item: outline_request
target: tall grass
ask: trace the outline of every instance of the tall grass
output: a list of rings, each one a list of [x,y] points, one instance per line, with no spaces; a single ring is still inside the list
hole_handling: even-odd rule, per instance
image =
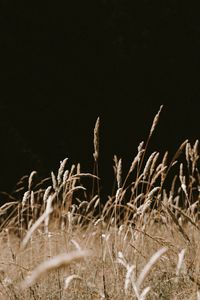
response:
[[[98,164],[99,152],[99,135],[100,121],[98,117],[94,131],[94,174],[82,172],[80,164],[70,166],[70,159],[65,159],[60,163],[57,174],[51,173],[50,177],[37,183],[37,174],[34,170],[29,176],[21,179],[14,194],[9,196],[11,200],[0,207],[0,216],[1,220],[0,231],[0,299],[158,299],[199,299],[200,291],[200,275],[199,271],[200,263],[199,211],[200,189],[200,178],[198,164],[199,157],[198,140],[193,145],[187,140],[180,145],[171,161],[168,160],[168,151],[162,156],[155,151],[147,157],[149,142],[156,128],[162,110],[161,106],[153,121],[147,141],[139,144],[136,155],[127,174],[123,174],[122,159],[114,156],[114,174],[116,182],[116,189],[108,197],[106,203],[102,204],[100,193],[99,168]],[[166,188],[165,182],[176,169],[176,173],[171,180],[170,188]],[[86,176],[90,183],[86,186],[82,185]],[[19,199],[19,195],[23,190],[23,196]]]

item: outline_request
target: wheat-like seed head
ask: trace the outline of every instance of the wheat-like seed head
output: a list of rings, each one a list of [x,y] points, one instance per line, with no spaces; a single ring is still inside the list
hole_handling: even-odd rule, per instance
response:
[[[179,147],[174,156],[170,164],[170,168],[171,167],[178,161],[176,161],[179,155],[180,155],[187,144],[188,143],[188,139],[186,139]]]
[[[135,168],[138,162],[139,164],[141,157],[145,150],[144,149],[140,149],[142,150],[139,150],[138,154],[136,156],[133,161],[129,170],[129,174],[132,173]]]
[[[148,199],[152,199],[152,198],[156,192],[157,193],[159,190],[160,192],[160,186],[156,187],[155,187],[148,193],[147,198]]]
[[[74,275],[71,275],[65,278],[64,283],[64,290],[68,290],[66,289],[68,288],[70,283],[71,283],[72,280],[77,279],[82,280],[82,277],[81,277],[77,275],[73,274]]]
[[[48,233],[49,219],[50,214],[53,209],[52,207],[52,203],[55,197],[54,197],[51,195],[50,195],[47,200],[46,203],[46,211],[47,215],[45,219],[44,218],[45,229],[45,233]]]
[[[76,250],[81,251],[82,250],[80,244],[79,246],[78,242],[73,239],[71,239],[70,242],[75,246]]]
[[[63,182],[64,184],[67,180],[69,175],[69,170],[67,170],[64,172],[63,178]]]
[[[113,159],[114,163],[114,167],[113,165],[114,170],[114,174],[118,173],[117,172],[118,159],[116,155],[114,155]]]
[[[48,186],[44,193],[43,198],[43,203],[47,203],[46,202],[50,194],[52,187],[53,186]]]
[[[37,220],[28,231],[25,236],[21,244],[22,248],[25,248],[33,233],[44,221],[49,215],[49,214],[53,212],[53,209],[49,209],[51,210],[45,210],[45,211]]]
[[[162,248],[160,249],[155,253],[153,255],[150,259],[148,263],[145,265],[140,274],[137,280],[136,284],[138,288],[139,289],[142,283],[146,277],[152,267],[157,261],[168,249],[166,248]]]
[[[196,140],[194,145],[193,148],[194,154],[198,153],[199,140]]]
[[[183,182],[183,176],[184,178],[183,173],[183,163],[180,164],[180,169],[179,173],[180,181]]]
[[[191,147],[190,143],[188,141],[185,148],[185,154],[188,167],[189,169],[190,161]]]
[[[168,151],[166,151],[164,155],[162,160],[163,172],[161,174],[161,182],[163,183],[165,179],[166,174],[165,170],[167,169],[167,163],[168,155]]]
[[[151,136],[152,135],[159,120],[160,114],[162,110],[163,106],[164,105],[161,105],[159,111],[158,112],[154,118],[150,132],[150,138]]]
[[[157,160],[159,156],[159,152],[157,152],[154,157],[150,168],[150,176],[153,174]]]
[[[135,266],[133,265],[129,266],[128,264],[127,269],[127,270],[125,278],[125,282],[124,286],[125,294],[127,294],[128,287],[131,280],[131,277],[133,272],[135,268]]]
[[[157,171],[155,175],[153,177],[151,181],[151,185],[153,186],[156,181],[159,177],[161,174],[161,183],[162,183],[164,179],[162,177],[164,173],[165,175],[165,171],[167,168],[167,166],[164,166],[164,167]]]
[[[38,172],[35,171],[31,172],[31,173],[29,177],[28,184],[28,190],[30,191],[32,186],[33,180],[33,178],[37,173]]]
[[[62,177],[64,172],[65,166],[68,160],[68,158],[65,158],[64,160],[60,162],[60,166],[58,172],[57,179],[58,185],[60,185],[62,181]]]
[[[119,159],[117,166],[117,180],[118,190],[121,186],[122,180],[122,159]]]
[[[166,151],[163,157],[162,162],[163,168],[167,163],[168,155],[168,151]]]
[[[94,160],[97,161],[99,156],[99,132],[100,122],[100,118],[98,117],[96,121],[95,127],[94,130],[94,138],[93,142],[94,146],[94,150],[93,157],[94,155]]]
[[[150,155],[149,159],[148,159],[144,169],[143,176],[144,179],[146,179],[150,170],[153,160],[156,154],[156,152],[154,152]]]
[[[31,193],[30,201],[32,213],[33,213],[34,209],[34,193],[32,190]]]
[[[178,276],[180,272],[181,268],[183,264],[184,257],[186,249],[182,249],[180,253],[178,255],[178,261],[176,269],[176,276]]]
[[[46,273],[57,269],[63,267],[67,266],[72,263],[76,261],[80,261],[81,260],[88,255],[89,255],[89,252],[85,250],[77,250],[79,251],[75,251],[68,253],[61,254],[43,262],[39,265],[32,271],[31,275],[26,277],[24,281],[20,284],[22,288],[27,288],[33,285],[40,277]]]
[[[22,207],[23,209],[26,204],[27,200],[28,200],[30,195],[30,191],[26,191],[23,196],[22,203]]]
[[[56,177],[53,171],[51,172],[52,184],[55,191],[57,190],[57,182]]]

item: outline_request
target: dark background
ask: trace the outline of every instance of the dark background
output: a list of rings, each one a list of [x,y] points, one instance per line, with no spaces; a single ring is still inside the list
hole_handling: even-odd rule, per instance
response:
[[[0,0],[0,43],[1,55],[0,80],[0,190],[11,192],[20,177],[36,169],[41,176],[47,176],[51,170],[57,170],[61,160],[68,156],[71,163],[80,162],[84,171],[93,171],[93,129],[97,116],[101,118],[100,145],[100,172],[104,188],[109,190],[112,185],[112,159],[114,154],[124,158],[125,170],[135,155],[139,142],[146,139],[154,116],[162,103],[164,107],[159,124],[150,144],[150,150],[163,152],[168,149],[172,154],[186,137],[193,141],[199,137],[200,65],[200,33],[199,10],[191,4],[184,5],[181,1],[152,1],[144,0],[138,1],[114,0],[39,2]]]

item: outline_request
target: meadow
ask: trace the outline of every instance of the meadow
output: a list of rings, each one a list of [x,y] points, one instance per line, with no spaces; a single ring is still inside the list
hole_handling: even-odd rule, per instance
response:
[[[139,300],[150,299],[195,299],[200,300],[200,225],[199,221],[200,177],[198,165],[199,155],[199,140],[192,144],[187,139],[178,148],[172,159],[169,160],[168,151],[161,157],[157,150],[147,156],[149,142],[159,121],[162,105],[153,121],[147,141],[139,144],[127,174],[123,174],[122,159],[114,155],[113,162],[115,188],[104,204],[100,195],[101,184],[99,176],[99,133],[100,121],[98,117],[94,130],[94,173],[82,172],[80,164],[70,166],[70,159],[64,159],[60,164],[57,172],[51,172],[50,177],[37,182],[37,174],[34,170],[29,176],[25,176],[17,183],[15,194],[9,196],[9,201],[0,206],[0,300],[29,299],[50,299],[54,300],[73,299],[104,299],[108,300],[135,299]],[[170,174],[175,174],[171,179]]]

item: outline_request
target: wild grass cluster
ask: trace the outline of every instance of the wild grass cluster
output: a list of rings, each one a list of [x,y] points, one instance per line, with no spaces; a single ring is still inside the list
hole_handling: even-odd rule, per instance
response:
[[[168,152],[161,156],[156,150],[147,158],[147,152],[150,140],[158,123],[162,108],[161,106],[153,121],[147,141],[139,144],[136,155],[127,173],[123,175],[122,159],[114,155],[113,164],[115,183],[115,189],[108,197],[106,202],[102,201],[100,192],[101,186],[99,175],[99,135],[100,119],[97,120],[94,131],[94,174],[82,172],[80,164],[70,166],[70,161],[66,158],[61,162],[57,173],[52,172],[50,177],[38,182],[35,170],[28,176],[23,177],[17,184],[15,192],[9,196],[9,201],[0,206],[0,299],[53,299],[75,299],[117,299],[135,299],[139,300],[148,299],[200,299],[200,217],[199,213],[200,193],[200,177],[198,165],[199,155],[199,145],[198,140],[192,145],[187,139],[178,148],[173,158],[169,161]],[[175,174],[169,183],[171,173]]]

